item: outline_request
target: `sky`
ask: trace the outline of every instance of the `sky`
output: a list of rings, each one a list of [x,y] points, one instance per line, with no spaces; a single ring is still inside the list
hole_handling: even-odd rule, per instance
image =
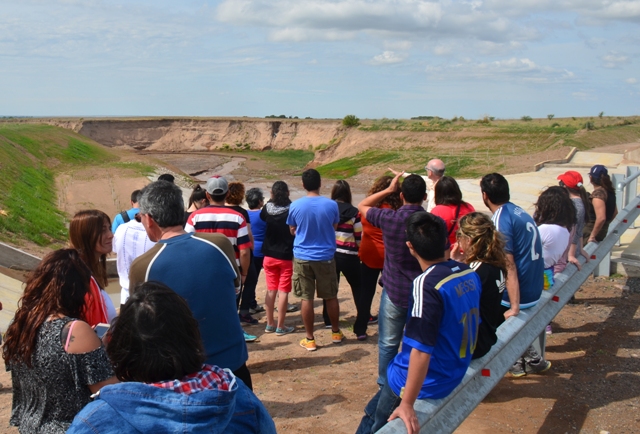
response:
[[[350,113],[362,118],[407,118],[418,116],[481,118],[489,115],[497,118],[591,116],[640,115],[640,0],[288,0],[152,1],[122,0],[0,0],[0,116],[251,116],[281,115],[320,118],[340,118]]]

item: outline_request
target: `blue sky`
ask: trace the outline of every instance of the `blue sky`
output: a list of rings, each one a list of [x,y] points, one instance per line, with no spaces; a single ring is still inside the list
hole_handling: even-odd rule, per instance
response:
[[[404,118],[423,115],[507,118],[557,116],[632,115],[640,115],[640,0],[491,0],[451,1],[393,0],[265,0],[182,1],[18,0],[0,2],[0,116],[247,116],[284,115],[338,118],[351,113],[363,118]]]

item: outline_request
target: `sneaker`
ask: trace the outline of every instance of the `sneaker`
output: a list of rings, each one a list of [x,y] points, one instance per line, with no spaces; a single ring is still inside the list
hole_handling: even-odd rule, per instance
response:
[[[525,376],[527,374],[524,368],[524,366],[522,358],[519,358],[512,366],[509,370],[509,372],[513,377],[517,378]]]
[[[336,344],[341,343],[344,338],[344,336],[341,330],[336,331],[338,332],[333,332],[332,330],[332,343]]]
[[[317,347],[314,339],[309,339],[305,338],[300,341],[300,346],[304,348],[308,351],[316,351]]]
[[[358,335],[357,338],[358,341],[363,341],[367,339],[367,335],[365,334],[363,335]]]
[[[265,309],[264,307],[260,305],[256,305],[255,307],[249,309],[249,313],[251,314],[255,314],[260,313],[265,311]]]
[[[378,316],[371,315],[368,321],[369,326],[370,325],[379,323],[378,322]]]
[[[250,325],[258,324],[259,321],[251,316],[250,314],[246,314],[246,315],[239,314],[239,318],[241,323],[251,324]]]
[[[295,312],[299,310],[299,307],[297,305],[293,304],[288,304],[287,308],[287,312]]]
[[[325,329],[331,329],[332,327],[332,325],[330,324],[325,324]]]
[[[265,328],[265,332],[268,333],[273,333],[277,331],[275,324],[274,326],[266,325]]]
[[[547,325],[545,329],[545,333],[548,335],[552,335],[552,330],[551,325]]]
[[[540,360],[533,362],[535,361],[527,362],[526,365],[526,369],[527,373],[541,373],[546,371],[550,369],[551,365],[551,362],[544,359],[540,359]]]
[[[253,342],[257,340],[257,336],[251,335],[243,331],[244,335],[245,342]]]
[[[278,336],[282,336],[287,334],[292,333],[295,331],[295,327],[291,326],[285,326],[282,328],[277,328],[275,332],[276,335]]]

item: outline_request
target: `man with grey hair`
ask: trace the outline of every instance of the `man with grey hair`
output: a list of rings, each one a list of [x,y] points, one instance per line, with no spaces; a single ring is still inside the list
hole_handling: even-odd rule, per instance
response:
[[[131,294],[135,292],[136,285],[146,281],[159,281],[170,287],[186,300],[198,322],[206,353],[206,363],[229,369],[248,386],[252,388],[251,376],[246,364],[248,354],[242,328],[236,310],[236,289],[240,284],[240,275],[232,245],[224,235],[212,233],[188,233],[183,229],[184,215],[184,204],[180,187],[165,181],[157,181],[150,184],[141,191],[139,202],[141,220],[149,237],[156,245],[132,263],[129,278]]]
[[[435,184],[444,176],[445,170],[445,165],[443,161],[439,159],[431,159],[424,168],[427,173],[427,176],[422,176],[426,183],[427,189],[427,198],[425,206],[426,209],[429,213],[435,206]],[[398,175],[399,172],[389,168],[389,169],[394,175]],[[411,175],[411,173],[405,173],[404,177]]]

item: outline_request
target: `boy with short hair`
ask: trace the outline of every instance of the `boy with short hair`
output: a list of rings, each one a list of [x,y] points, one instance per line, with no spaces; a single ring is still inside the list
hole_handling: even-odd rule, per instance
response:
[[[409,433],[418,433],[420,428],[413,406],[416,399],[442,398],[448,395],[461,381],[470,363],[477,340],[480,317],[479,312],[481,285],[480,277],[465,264],[445,259],[445,247],[447,243],[447,230],[441,218],[425,212],[416,212],[407,219],[407,244],[412,254],[418,261],[423,271],[414,281],[400,353],[390,362],[387,371],[387,381],[365,408],[365,414],[358,429],[359,434],[376,432],[389,421],[399,417],[403,420]]]

